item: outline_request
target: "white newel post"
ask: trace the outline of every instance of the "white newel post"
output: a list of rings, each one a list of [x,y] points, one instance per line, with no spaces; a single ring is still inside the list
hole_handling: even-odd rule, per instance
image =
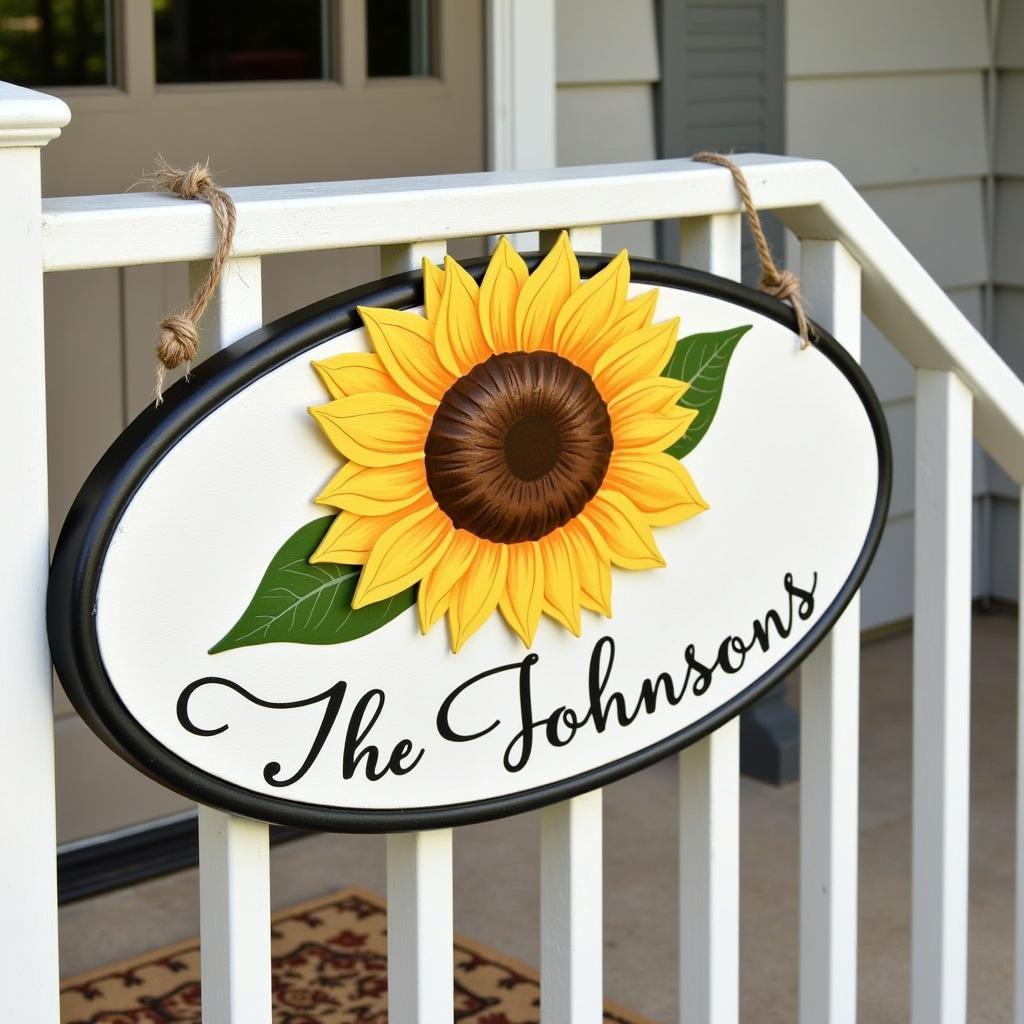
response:
[[[7,768],[0,792],[0,808],[7,838],[0,847],[0,893],[5,933],[12,946],[0,962],[0,985],[8,991],[31,995],[31,1014],[20,1019],[42,1024],[56,1024],[59,1018],[57,931],[56,850],[51,669],[46,641],[45,604],[49,559],[41,225],[41,148],[71,120],[67,105],[55,98],[0,82],[0,304],[5,374],[13,383],[3,401],[4,442],[0,444],[0,474],[5,490],[4,529],[0,533],[0,552],[6,584],[0,596],[0,615],[4,624],[4,707],[0,719],[0,745]]]

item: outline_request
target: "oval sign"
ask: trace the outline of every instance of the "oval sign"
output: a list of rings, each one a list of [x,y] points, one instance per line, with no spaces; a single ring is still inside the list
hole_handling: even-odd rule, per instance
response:
[[[733,282],[659,262],[574,255],[564,237],[546,257],[525,262],[503,242],[490,262],[425,268],[335,296],[274,323],[209,358],[123,433],[92,472],[65,523],[52,566],[48,615],[52,654],[65,689],[90,726],[132,765],[197,801],[274,823],[341,831],[394,831],[468,823],[561,800],[636,771],[708,734],[789,673],[821,640],[863,580],[883,528],[890,488],[891,451],[880,405],[859,367],[825,331],[802,351],[789,307]]]

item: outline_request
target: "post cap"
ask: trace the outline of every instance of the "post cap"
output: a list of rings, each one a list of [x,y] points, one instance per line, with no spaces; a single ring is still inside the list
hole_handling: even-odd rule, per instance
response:
[[[0,147],[25,147],[42,146],[59,135],[61,130],[71,120],[71,113],[66,103],[54,96],[0,81]]]

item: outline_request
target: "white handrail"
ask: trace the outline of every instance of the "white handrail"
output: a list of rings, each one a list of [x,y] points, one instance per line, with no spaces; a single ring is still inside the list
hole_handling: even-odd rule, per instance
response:
[[[241,256],[414,242],[422,240],[739,212],[738,198],[728,170],[687,160],[666,160],[524,172],[498,172],[431,177],[249,187],[229,190],[239,209],[235,253]],[[772,210],[800,237],[840,240],[863,268],[863,311],[903,355],[917,367],[955,371],[975,396],[975,437],[1018,483],[1024,484],[1024,385],[908,250],[836,168],[822,161],[751,154],[735,157],[747,175],[755,205]],[[43,269],[55,271],[205,259],[213,255],[216,239],[212,213],[207,206],[160,195],[135,193],[49,199],[43,203]]]

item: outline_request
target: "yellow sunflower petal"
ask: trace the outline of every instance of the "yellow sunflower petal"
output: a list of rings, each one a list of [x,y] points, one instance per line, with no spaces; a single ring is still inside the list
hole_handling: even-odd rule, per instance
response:
[[[451,542],[454,531],[450,519],[432,502],[425,507],[406,515],[383,533],[370,552],[352,600],[352,607],[356,609],[391,597],[422,579],[444,554]]]
[[[440,363],[434,343],[434,326],[422,317],[406,311],[383,308],[358,307],[372,345],[387,372],[410,398],[434,407],[456,378]]]
[[[605,400],[610,401],[631,385],[642,379],[659,376],[669,361],[678,338],[679,318],[674,318],[668,321],[635,331],[616,342],[603,352],[595,364],[594,381]]]
[[[398,522],[407,515],[408,511],[400,511],[380,516],[366,516],[344,511],[335,518],[317,549],[309,559],[311,563],[326,562],[345,565],[361,565],[365,563],[374,545],[388,528]]]
[[[494,352],[511,352],[517,349],[515,309],[520,291],[528,277],[528,271],[522,258],[503,235],[492,255],[480,288],[479,305],[480,324],[487,343]]]
[[[580,575],[581,604],[608,617],[612,615],[611,604],[611,578],[610,555],[606,544],[595,528],[585,521],[578,518],[567,523],[563,530],[575,552]]]
[[[670,411],[689,389],[690,384],[666,377],[658,377],[645,378],[622,391],[608,403],[608,410],[614,421],[615,417],[627,417],[633,415],[659,414]]]
[[[361,394],[341,398],[327,404],[309,409],[335,448],[347,458],[367,466],[388,466],[422,459],[425,439],[431,421],[426,413],[407,399],[385,394]]]
[[[368,516],[380,516],[406,508],[428,492],[423,461],[418,460],[392,466],[369,467],[348,461],[314,500],[318,503]]]
[[[555,245],[529,277],[523,286],[516,305],[516,333],[520,350],[528,351],[551,347],[556,319],[563,305],[579,286],[579,269],[566,232],[562,232]]]
[[[539,540],[544,568],[544,611],[577,636],[581,633],[580,572],[575,552],[560,529]]]
[[[509,624],[528,648],[532,645],[542,610],[544,591],[543,559],[537,542],[526,542],[509,546],[507,581],[504,593],[499,601],[500,610]]]
[[[438,314],[435,337],[438,356],[443,365],[456,376],[461,376],[492,354],[482,331],[478,310],[479,300],[479,287],[471,276],[450,257],[446,257],[444,288]]]
[[[487,619],[495,609],[506,585],[508,558],[507,545],[483,542],[478,547],[474,563],[452,590],[448,610],[452,650],[457,653],[467,640]]]
[[[678,460],[661,452],[614,451],[602,486],[626,495],[646,517],[650,524],[658,526],[674,524],[695,516],[709,507],[697,488],[690,474]]]
[[[444,287],[445,275],[443,270],[425,256],[422,262],[425,316],[430,322],[435,323],[437,319]]]
[[[464,530],[455,530],[451,543],[444,555],[420,583],[417,602],[421,631],[425,635],[448,608],[452,590],[473,562],[479,545],[485,543]]]
[[[622,250],[606,267],[583,284],[569,296],[557,314],[554,327],[553,350],[571,360],[605,330],[624,304],[629,281],[630,270],[627,250]]]
[[[573,359],[576,364],[587,371],[592,372],[597,359],[615,342],[628,335],[649,326],[654,316],[658,293],[657,289],[652,289],[624,302],[619,306],[605,330],[577,347]]]
[[[686,434],[697,415],[697,410],[680,406],[670,406],[664,412],[651,414],[647,413],[628,415],[612,414],[612,431],[617,449],[653,451],[663,452]]]
[[[630,299],[621,306],[601,336],[602,346],[608,346],[629,334],[647,327],[653,322],[658,296],[658,289],[653,288]]]
[[[645,569],[663,567],[665,563],[656,545],[646,518],[628,498],[617,492],[603,488],[580,514],[601,535],[608,547],[611,561],[618,566],[629,569]]]
[[[405,397],[405,393],[390,376],[378,356],[370,353],[345,353],[323,360],[313,361],[312,365],[325,385],[332,398],[340,398],[363,393],[387,393]]]

